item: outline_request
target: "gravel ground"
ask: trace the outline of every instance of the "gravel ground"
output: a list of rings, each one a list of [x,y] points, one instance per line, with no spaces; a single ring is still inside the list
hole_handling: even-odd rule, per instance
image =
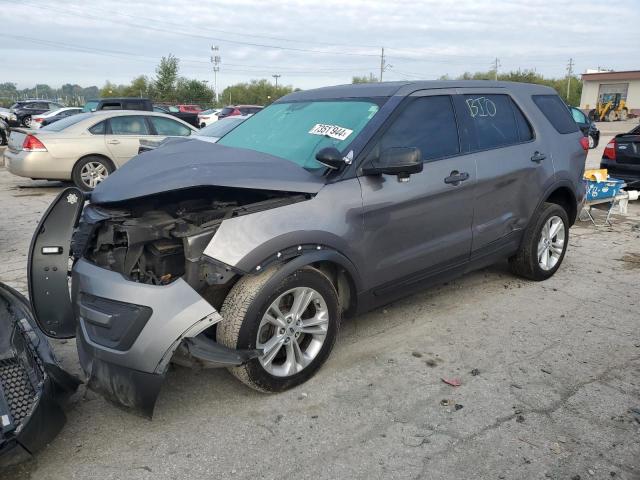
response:
[[[173,366],[158,402],[153,422],[120,411],[83,387],[68,407],[68,423],[57,439],[31,462],[0,473],[0,479],[103,479],[320,478],[407,479],[640,478],[640,416],[629,409],[640,408],[640,203],[630,204],[628,217],[616,216],[612,228],[596,228],[580,221],[571,231],[570,244],[562,269],[547,282],[535,283],[512,277],[502,263],[345,322],[331,358],[320,372],[304,386],[279,395],[265,395],[249,390],[223,370],[195,371]],[[25,292],[26,248],[40,216],[61,185],[16,178],[0,167],[0,280]],[[74,341],[53,343],[67,369],[79,373]],[[619,124],[604,124],[602,146],[589,154],[588,166],[597,166],[602,149]],[[463,384],[457,388],[445,384],[441,378],[459,378]]]

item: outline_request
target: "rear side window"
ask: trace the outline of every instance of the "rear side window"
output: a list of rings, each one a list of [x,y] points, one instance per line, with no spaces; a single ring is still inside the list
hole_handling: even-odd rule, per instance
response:
[[[534,137],[533,129],[530,124],[518,106],[511,100],[513,111],[515,116],[516,122],[518,129],[519,140],[522,142],[531,141]]]
[[[107,102],[103,103],[100,109],[103,110],[119,110],[123,109],[121,103],[117,102]]]
[[[232,113],[235,109],[235,108],[230,107],[226,107],[222,109],[220,113],[223,115],[228,115]]]
[[[411,101],[402,111],[382,137],[377,147],[372,154],[378,156],[385,150],[395,147],[416,147],[420,149],[424,162],[457,154],[460,150],[457,127],[454,110],[450,96],[430,96],[428,97],[419,97]]]
[[[127,101],[123,103],[123,109],[128,110],[140,110],[144,108],[144,106],[143,102],[137,101]]]
[[[500,94],[496,95],[474,94],[463,95],[464,101],[463,118],[470,128],[469,132],[472,138],[471,150],[483,150],[520,143],[521,139],[511,99],[508,95]]]
[[[532,98],[534,102],[560,135],[561,134],[573,133],[578,131],[578,127],[565,103],[556,95],[533,95]]]
[[[106,121],[102,121],[95,125],[88,129],[91,134],[98,135],[104,135],[106,132]]]

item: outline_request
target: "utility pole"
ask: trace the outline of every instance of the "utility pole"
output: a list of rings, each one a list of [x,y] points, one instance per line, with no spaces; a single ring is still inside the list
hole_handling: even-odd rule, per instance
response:
[[[567,103],[569,100],[570,91],[571,75],[572,77],[574,63],[572,58],[570,58],[567,67],[567,73],[568,71],[567,80],[567,93],[566,97]]]
[[[215,101],[217,104],[218,100],[217,74],[220,69],[221,57],[219,54],[220,48],[217,46],[212,45],[211,48],[212,53],[211,58],[211,62],[213,66],[214,78],[214,87]]]
[[[386,63],[386,59],[384,51],[384,47],[381,47],[380,69],[380,73],[379,82],[383,82],[383,74],[387,69],[392,67],[392,65]]]
[[[492,65],[493,66],[492,70],[494,71],[494,80],[497,81],[498,79],[498,69],[501,65],[499,60],[500,59],[496,57]]]
[[[282,77],[281,76],[281,74],[275,74],[271,76],[275,79],[275,88],[277,92],[278,84],[278,78]]]

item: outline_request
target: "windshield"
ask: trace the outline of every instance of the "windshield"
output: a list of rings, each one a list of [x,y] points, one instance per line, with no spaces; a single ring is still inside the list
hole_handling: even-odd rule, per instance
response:
[[[95,111],[99,103],[99,101],[88,101],[83,107],[82,111],[84,112],[88,112]]]
[[[341,151],[349,145],[380,108],[375,99],[348,99],[346,100],[312,101],[274,104],[266,108],[227,134],[218,142],[222,145],[249,149],[283,158],[308,169],[326,168],[315,159],[315,155],[321,148],[334,147]]]
[[[239,116],[234,116],[221,119],[208,126],[201,129],[201,130],[194,134],[196,136],[201,136],[219,138],[226,134],[232,130],[238,125],[243,122],[247,119],[247,117]]]
[[[80,114],[72,115],[57,121],[41,128],[43,130],[58,132],[63,130],[81,121],[92,117],[92,113],[82,113]]]

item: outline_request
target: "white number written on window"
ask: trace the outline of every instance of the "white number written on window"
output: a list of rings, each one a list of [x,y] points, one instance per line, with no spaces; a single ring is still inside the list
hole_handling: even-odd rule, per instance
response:
[[[474,118],[478,116],[481,117],[487,117],[485,116],[494,117],[497,110],[494,102],[484,97],[479,97],[477,98],[471,98],[466,100],[470,113],[471,117]]]

